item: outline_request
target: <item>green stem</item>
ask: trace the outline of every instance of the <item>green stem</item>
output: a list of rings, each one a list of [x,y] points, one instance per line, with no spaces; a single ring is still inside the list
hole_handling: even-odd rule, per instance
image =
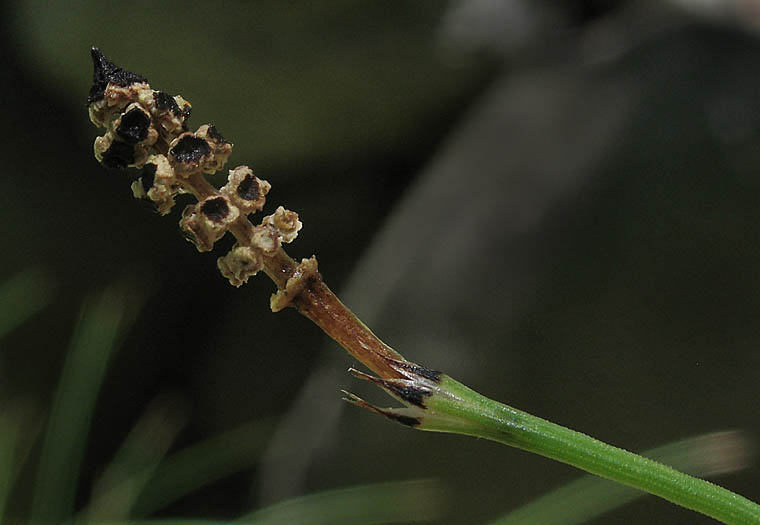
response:
[[[654,494],[674,503],[727,523],[760,523],[760,506],[745,498],[709,482],[688,475],[660,463],[602,442],[593,438],[489,399],[444,375],[430,397],[424,401],[428,410],[418,428],[424,430],[465,434],[488,439],[526,450],[576,467],[596,475]]]

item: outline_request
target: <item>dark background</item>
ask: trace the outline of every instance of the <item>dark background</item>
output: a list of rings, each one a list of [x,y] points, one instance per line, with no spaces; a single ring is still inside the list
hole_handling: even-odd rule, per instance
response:
[[[3,189],[0,193],[0,276],[6,279],[24,268],[41,268],[57,286],[52,304],[0,342],[0,393],[6,404],[23,400],[43,422],[84,297],[125,278],[145,300],[110,365],[98,398],[77,490],[78,505],[86,504],[94,481],[151,402],[170,395],[183,423],[172,448],[179,449],[253,420],[267,421],[269,436],[251,464],[162,510],[156,515],[229,518],[292,496],[362,483],[419,478],[438,478],[448,494],[442,522],[486,521],[580,475],[569,467],[486,441],[411,431],[341,403],[342,388],[384,405],[390,401],[344,372],[353,362],[295,311],[268,312],[273,285],[262,275],[235,290],[216,272],[215,260],[232,242],[220,242],[213,254],[198,254],[177,232],[178,209],[168,218],[148,213],[131,198],[127,175],[102,169],[92,157],[92,142],[99,132],[88,121],[85,101],[91,78],[89,46],[96,44],[117,64],[147,76],[154,88],[182,95],[194,105],[190,128],[212,121],[235,146],[229,165],[247,164],[272,184],[267,212],[280,204],[299,212],[305,227],[288,251],[295,258],[317,255],[325,280],[372,329],[410,360],[442,370],[490,397],[628,449],[640,450],[701,433],[737,428],[758,436],[760,269],[760,47],[752,2],[717,4],[716,10],[690,11],[691,3],[565,2],[561,9],[550,2],[163,2],[54,4],[32,1],[2,3],[0,39]],[[599,522],[701,522],[698,516],[650,497],[605,515]],[[760,469],[752,465],[717,481],[757,501]],[[33,486],[37,445],[14,491],[12,515],[23,517]]]

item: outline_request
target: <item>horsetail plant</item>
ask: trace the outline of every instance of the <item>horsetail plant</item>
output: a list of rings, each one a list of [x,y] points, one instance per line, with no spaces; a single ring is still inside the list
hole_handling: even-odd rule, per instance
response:
[[[200,252],[207,252],[229,231],[237,240],[229,253],[216,261],[221,274],[237,287],[262,270],[278,288],[269,301],[273,312],[292,307],[311,320],[377,376],[350,369],[355,377],[373,382],[402,403],[402,408],[379,408],[344,390],[346,400],[404,425],[421,430],[469,435],[493,440],[569,464],[596,475],[654,494],[674,503],[728,523],[760,523],[760,505],[713,484],[482,396],[445,374],[408,361],[382,341],[343,304],[323,281],[314,256],[297,262],[286,253],[282,245],[294,241],[302,225],[297,214],[280,206],[256,225],[248,217],[262,210],[271,185],[255,176],[247,165],[230,169],[227,183],[218,190],[203,177],[224,168],[233,146],[213,125],[203,125],[193,132],[188,127],[191,104],[183,98],[152,89],[146,78],[115,66],[95,47],[91,49],[94,66],[93,84],[87,100],[91,122],[107,131],[94,141],[95,158],[106,167],[141,170],[131,189],[135,197],[149,202],[161,216],[170,213],[178,194],[190,193],[199,201],[183,209],[179,227]]]

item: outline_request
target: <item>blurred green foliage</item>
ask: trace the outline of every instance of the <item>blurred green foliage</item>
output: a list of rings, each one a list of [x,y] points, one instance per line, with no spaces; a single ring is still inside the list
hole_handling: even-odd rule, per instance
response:
[[[175,500],[231,473],[250,468],[259,457],[268,425],[263,422],[248,424],[180,451],[168,458],[163,459],[178,430],[176,400],[157,399],[135,425],[118,451],[96,480],[91,499],[75,518],[75,496],[94,406],[110,359],[138,298],[131,287],[112,286],[86,303],[69,349],[46,424],[34,485],[34,498],[28,519],[30,523],[142,523],[133,519],[159,511]],[[312,523],[403,522],[427,520],[441,516],[446,508],[441,487],[430,479],[352,487],[289,500],[240,518],[242,523]],[[17,488],[13,484],[20,469],[27,466],[27,455],[18,453],[23,447],[23,422],[6,399],[3,404],[0,433],[0,522],[26,522],[24,509],[15,508],[15,515],[5,513],[5,504]],[[0,308],[17,299],[14,286],[28,276],[22,273],[0,289]],[[20,324],[33,314],[36,297],[32,297],[24,315],[7,315]],[[159,519],[154,523],[172,523],[172,519]],[[37,285],[29,284],[32,292]]]

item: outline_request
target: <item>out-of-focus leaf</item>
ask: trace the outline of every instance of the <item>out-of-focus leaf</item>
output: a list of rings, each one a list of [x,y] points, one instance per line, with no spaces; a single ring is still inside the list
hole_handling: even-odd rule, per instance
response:
[[[29,268],[22,271],[0,285],[0,339],[49,303],[54,290],[54,286],[49,275],[37,268]]]
[[[258,462],[262,449],[268,438],[271,430],[271,423],[267,420],[258,420],[240,426],[232,430],[185,449],[169,457],[157,467],[151,478],[147,481],[130,514],[136,517],[146,516],[165,507],[178,499],[207,484],[248,468]]]
[[[12,487],[13,475],[17,463],[16,452],[17,445],[21,432],[21,428],[17,421],[4,414],[0,418],[0,522],[2,522],[5,508]]]
[[[133,292],[124,287],[112,286],[100,295],[88,300],[83,308],[77,328],[73,337],[55,394],[44,436],[32,508],[32,521],[38,523],[61,523],[72,514],[79,472],[95,403],[108,363],[127,320],[130,308],[137,299]]]
[[[102,522],[128,518],[134,502],[164,458],[170,446],[183,426],[184,420],[178,400],[172,396],[161,396],[152,403],[134,426],[114,458],[106,468],[95,484],[90,501],[81,514],[88,522]]]
[[[4,517],[14,485],[25,467],[32,451],[36,444],[43,423],[34,409],[35,408],[25,401],[5,400],[0,408],[0,523],[5,523]]]
[[[98,522],[98,525],[231,525],[235,522],[220,520],[199,519],[191,518],[162,518],[160,519],[139,520],[119,521],[110,521]]]
[[[399,523],[434,520],[444,515],[447,509],[445,494],[439,483],[433,480],[414,480],[410,481],[393,482],[331,490],[292,499],[270,506],[240,519],[240,523],[276,525],[281,524],[325,525],[365,523]]]

